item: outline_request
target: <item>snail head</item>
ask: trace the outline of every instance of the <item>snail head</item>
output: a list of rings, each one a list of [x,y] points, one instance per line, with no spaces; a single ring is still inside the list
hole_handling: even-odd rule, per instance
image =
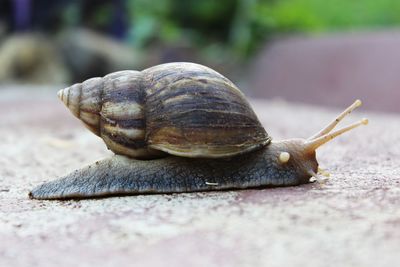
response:
[[[359,121],[332,132],[336,125],[341,121],[355,109],[363,104],[360,100],[357,100],[347,108],[330,123],[316,134],[307,139],[292,139],[274,142],[272,144],[272,149],[276,150],[275,155],[278,162],[284,169],[286,165],[290,165],[291,168],[295,167],[296,168],[307,177],[312,177],[318,181],[324,181],[319,175],[318,163],[316,159],[316,149],[317,149],[331,140],[342,134],[351,130],[361,125],[367,125],[369,120],[364,118]]]

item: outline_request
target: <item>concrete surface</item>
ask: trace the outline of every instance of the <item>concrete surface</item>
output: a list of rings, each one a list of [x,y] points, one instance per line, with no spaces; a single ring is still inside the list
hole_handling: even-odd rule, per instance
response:
[[[319,164],[331,173],[331,179],[323,186],[312,184],[297,187],[227,192],[137,196],[77,201],[35,201],[27,198],[28,191],[35,186],[109,154],[100,140],[90,133],[72,117],[53,92],[45,90],[35,92],[2,90],[0,94],[0,211],[0,266],[243,266],[398,266],[400,258],[400,116],[393,115],[356,112],[344,123],[364,117],[370,118],[370,125],[356,130],[328,144],[318,152]],[[280,102],[253,102],[256,111],[269,133],[275,138],[310,136],[328,122],[339,110]]]
[[[324,34],[317,36],[290,37],[268,44],[258,57],[251,71],[248,85],[249,91],[258,96],[271,98],[276,97],[283,98],[289,101],[299,101],[309,103],[320,103],[320,105],[340,107],[347,104],[347,100],[362,97],[369,110],[396,112],[400,112],[400,106],[398,102],[400,98],[400,92],[399,88],[400,78],[398,71],[400,67],[400,30],[380,32],[359,32],[328,34]]]

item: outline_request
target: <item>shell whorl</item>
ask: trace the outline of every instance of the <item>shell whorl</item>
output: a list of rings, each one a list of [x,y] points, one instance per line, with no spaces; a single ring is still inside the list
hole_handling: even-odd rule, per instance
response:
[[[242,93],[234,84],[222,75],[211,69],[201,65],[190,63],[167,63],[140,71],[122,71],[109,74],[102,78],[93,78],[64,89],[57,94],[75,116],[82,120],[91,131],[102,138],[109,149],[116,153],[135,158],[155,158],[163,156],[167,153],[180,156],[214,158],[233,156],[254,150],[269,143],[270,138],[260,123],[257,117]]]
[[[102,78],[93,78],[64,89],[59,91],[58,96],[74,115],[82,121],[87,128],[97,135],[101,137],[106,144],[108,148],[117,154],[121,154],[136,158],[152,158],[164,154],[159,151],[154,150],[148,147],[145,141],[145,130],[146,124],[144,111],[145,93],[143,87],[142,76],[141,72],[135,71],[120,71],[108,75]]]
[[[103,82],[102,78],[93,78],[81,83],[75,84],[71,86],[61,90],[57,94],[60,99],[67,107],[71,112],[71,113],[82,121],[86,127],[94,133],[100,136],[100,121],[101,101],[101,97],[102,91],[97,89],[103,86]]]

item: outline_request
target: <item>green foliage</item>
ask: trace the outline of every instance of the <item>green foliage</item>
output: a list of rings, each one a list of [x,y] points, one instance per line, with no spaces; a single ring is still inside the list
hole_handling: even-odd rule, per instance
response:
[[[176,43],[183,42],[201,48],[205,54],[219,54],[227,51],[245,56],[253,49],[253,44],[258,41],[254,39],[261,39],[260,31],[263,27],[257,25],[261,20],[254,19],[254,11],[257,10],[256,5],[260,5],[265,1],[255,0],[187,0],[183,1],[177,0],[161,0],[156,3],[145,0],[132,0],[128,2],[129,4],[129,10],[131,22],[131,29],[129,37],[129,41],[136,46],[145,46],[152,42],[157,41],[164,43]],[[253,35],[253,29],[257,29],[257,35]]]
[[[396,0],[331,0],[327,1],[319,0],[280,0],[270,4],[264,11],[264,16],[269,17],[272,26],[278,31],[294,31],[317,32],[333,30],[344,30],[381,27],[386,26],[398,25],[400,22],[400,1]]]

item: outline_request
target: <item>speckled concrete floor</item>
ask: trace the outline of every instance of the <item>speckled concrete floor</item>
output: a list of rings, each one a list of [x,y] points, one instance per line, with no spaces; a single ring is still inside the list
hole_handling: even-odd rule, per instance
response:
[[[29,94],[25,91],[2,90],[0,94],[0,210],[0,266],[156,266],[398,266],[400,258],[400,116],[356,111],[347,122],[368,116],[371,123],[330,143],[318,151],[319,164],[331,173],[331,180],[325,185],[310,184],[298,187],[227,192],[137,196],[77,201],[35,201],[27,198],[28,191],[34,186],[110,154],[100,140],[90,133],[75,120],[51,92],[44,90]],[[339,111],[282,102],[254,102],[255,110],[268,131],[275,139],[291,137],[308,137],[324,125]]]

